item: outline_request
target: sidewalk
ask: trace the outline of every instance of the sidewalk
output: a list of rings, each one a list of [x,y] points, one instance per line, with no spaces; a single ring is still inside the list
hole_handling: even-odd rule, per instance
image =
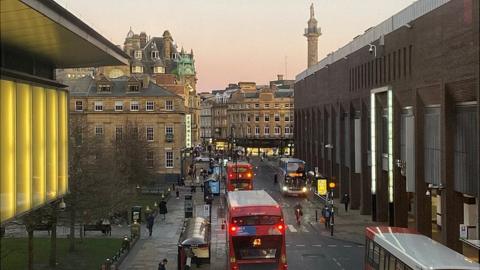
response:
[[[330,237],[330,230],[325,230],[325,225],[314,221],[309,223],[323,235],[336,239],[363,245],[365,241],[365,227],[372,226],[380,226],[386,224],[371,221],[371,216],[367,215],[361,215],[359,210],[354,210],[350,209],[345,213],[344,205],[340,203],[338,199],[334,199],[335,208],[334,229],[334,235]],[[309,200],[316,204],[323,206],[323,202],[314,196],[309,196]],[[321,207],[319,207],[319,220],[320,216]]]
[[[124,270],[135,270],[137,269],[154,270],[158,269],[158,264],[162,259],[167,258],[168,262],[168,269],[177,269],[177,246],[184,219],[184,200],[183,200],[186,188],[180,186],[180,199],[176,199],[173,195],[167,202],[168,213],[165,221],[160,214],[156,217],[151,238],[148,235],[148,231],[144,223],[142,224],[141,231],[141,236],[137,243],[122,263],[119,269]]]

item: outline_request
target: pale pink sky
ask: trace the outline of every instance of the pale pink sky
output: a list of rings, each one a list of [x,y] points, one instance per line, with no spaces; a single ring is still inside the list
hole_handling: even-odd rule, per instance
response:
[[[370,27],[378,24],[415,1],[411,0],[224,0],[69,0],[55,0],[61,4],[115,44],[122,44],[130,26],[136,34],[144,30],[149,36],[160,36],[168,28],[179,48],[183,47],[188,51],[193,48],[195,56],[198,80],[197,91],[210,91],[214,89],[223,89],[227,84],[242,81],[254,81],[261,85],[276,78],[276,74],[285,74],[285,58],[287,63],[287,78],[292,79],[306,68],[306,38],[302,36],[309,16],[309,6],[313,1],[315,8],[315,15],[323,32],[319,39],[319,60],[331,52],[344,45]]]

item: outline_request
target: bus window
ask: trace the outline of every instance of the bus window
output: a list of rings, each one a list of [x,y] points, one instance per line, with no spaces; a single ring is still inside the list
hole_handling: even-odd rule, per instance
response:
[[[380,248],[380,260],[379,269],[384,270],[386,265],[385,260],[385,250],[382,248]]]
[[[395,267],[396,258],[390,254],[389,255],[388,270],[396,270]]]
[[[380,246],[376,244],[374,245],[373,256],[373,260],[375,265],[378,265],[379,263],[379,257],[380,253],[379,255]]]

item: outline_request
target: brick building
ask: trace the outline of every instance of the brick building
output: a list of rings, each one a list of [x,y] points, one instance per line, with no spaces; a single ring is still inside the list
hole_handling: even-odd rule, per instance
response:
[[[398,226],[416,228],[419,232],[432,237],[461,253],[463,244],[459,239],[459,224],[467,224],[469,239],[478,239],[479,209],[479,127],[479,0],[420,0],[378,25],[369,29],[349,43],[298,75],[295,84],[295,134],[296,156],[305,160],[312,167],[319,167],[319,172],[337,183],[338,194],[349,193],[351,197],[351,207],[371,216],[375,220]]]

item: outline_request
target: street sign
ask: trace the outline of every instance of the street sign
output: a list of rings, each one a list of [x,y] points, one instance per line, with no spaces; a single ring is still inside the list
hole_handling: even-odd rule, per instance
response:
[[[208,204],[204,204],[203,207],[203,213],[204,211],[203,216],[205,217],[209,217],[210,215],[210,205]]]
[[[317,179],[317,190],[318,194],[323,196],[327,194],[327,179]]]

